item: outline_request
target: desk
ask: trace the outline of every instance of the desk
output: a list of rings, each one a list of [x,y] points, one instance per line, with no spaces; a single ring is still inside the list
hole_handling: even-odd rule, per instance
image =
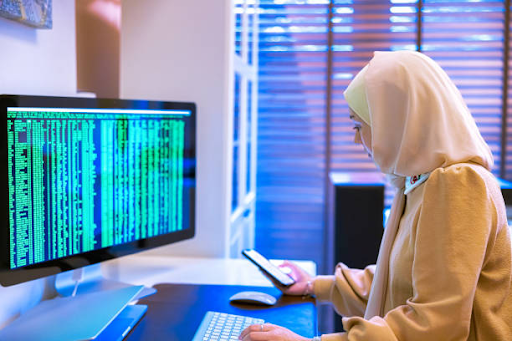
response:
[[[102,270],[104,277],[136,285],[155,286],[158,291],[155,295],[144,298],[140,303],[148,305],[148,312],[129,336],[128,340],[168,340],[187,341],[192,338],[206,311],[210,310],[258,317],[270,322],[288,327],[303,335],[314,335],[316,331],[316,308],[313,300],[303,300],[299,297],[281,297],[276,305],[266,309],[247,305],[230,305],[228,298],[239,291],[252,290],[264,291],[279,298],[280,293],[249,261],[241,259],[181,258],[163,256],[137,255],[102,264]],[[62,340],[61,334],[69,338],[78,331],[83,332],[84,319],[101,315],[108,320],[118,308],[110,314],[97,314],[97,308],[103,313],[113,305],[105,303],[112,297],[112,292],[104,291],[90,292],[90,296],[81,296],[45,301],[24,315],[30,322],[31,328],[27,328],[26,321],[19,322],[17,326],[31,333],[30,339],[41,339],[48,340],[47,334],[41,333],[38,323],[42,324],[56,340]],[[313,262],[298,262],[313,275],[316,271]],[[19,329],[15,326],[9,330],[3,329],[4,334],[19,336]],[[123,306],[136,292],[127,297],[123,296],[121,301]],[[260,286],[245,286],[255,282]],[[72,331],[62,329],[63,324]],[[50,317],[48,310],[55,314]]]
[[[265,287],[273,287],[272,283],[258,270],[256,266],[246,259],[209,258],[193,257],[175,257],[145,253],[128,256],[106,262],[101,266],[104,277],[136,285],[144,285],[150,287],[156,284],[163,283],[198,284],[241,285],[249,285]],[[311,261],[293,261],[311,275],[317,275],[316,264]],[[273,264],[279,264],[280,260],[270,260]]]
[[[264,275],[249,261],[245,259],[197,258],[187,257],[172,257],[147,253],[128,256],[102,264],[102,271],[105,277],[137,285],[153,286],[158,290],[156,294],[142,299],[137,303],[148,305],[148,311],[132,332],[128,335],[127,340],[191,340],[205,313],[209,310],[261,318],[268,322],[286,327],[301,335],[312,337],[316,335],[317,321],[316,307],[313,300],[304,300],[300,297],[282,296],[276,305],[269,308],[264,308],[247,305],[229,304],[229,297],[237,292],[248,290],[263,291],[278,297],[280,293]],[[296,263],[312,275],[316,275],[316,264],[310,261],[296,261]],[[279,264],[279,260],[271,260],[275,264]]]
[[[243,304],[231,304],[228,299],[231,295],[244,290],[254,290],[263,291],[277,297],[281,295],[276,288],[270,288],[224,285],[161,284],[155,286],[157,293],[139,301],[138,303],[148,305],[148,312],[127,337],[126,341],[147,340],[191,340],[200,324],[205,313],[209,310],[261,318],[268,322],[286,327],[303,336],[310,337],[317,335],[316,308],[314,299],[303,299],[299,297],[281,296],[273,307],[262,307]]]

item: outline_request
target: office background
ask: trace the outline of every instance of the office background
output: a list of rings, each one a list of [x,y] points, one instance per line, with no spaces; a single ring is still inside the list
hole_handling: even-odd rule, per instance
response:
[[[439,62],[460,89],[495,157],[494,174],[512,180],[509,87],[509,57],[510,1],[386,0],[263,0],[257,1],[201,0],[181,1],[155,0],[142,2],[134,0],[53,0],[53,29],[38,30],[0,18],[0,93],[74,96],[95,94],[99,97],[115,97],[193,101],[199,104],[198,146],[198,234],[196,238],[155,252],[182,255],[221,257],[235,256],[239,247],[252,245],[271,258],[311,259],[317,262],[320,272],[324,272],[324,261],[328,174],[332,172],[378,172],[361,148],[353,144],[353,133],[342,92],[356,72],[368,62],[374,50],[419,49]],[[50,294],[51,278],[0,290],[3,307],[0,311],[0,326]],[[391,194],[388,190],[386,199],[388,205]]]

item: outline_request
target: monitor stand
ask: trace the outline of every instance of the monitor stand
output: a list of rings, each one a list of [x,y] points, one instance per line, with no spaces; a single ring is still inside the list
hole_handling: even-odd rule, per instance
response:
[[[119,289],[129,287],[134,285],[103,277],[101,270],[100,264],[95,264],[73,270],[56,275],[55,287],[56,291],[61,295],[65,297],[79,295],[94,292]],[[135,299],[136,300],[156,293],[156,289],[147,287],[144,287]]]
[[[56,289],[62,296],[42,302],[32,309],[23,314],[10,324],[0,331],[0,340],[43,340],[47,341],[74,340],[92,340],[103,341],[122,340],[142,317],[147,309],[145,305],[130,305],[129,303],[156,291],[155,289],[142,286],[136,286],[103,278],[99,265],[88,266],[88,267],[60,274],[56,277]]]
[[[133,306],[128,305],[138,294],[142,290],[142,286],[131,286],[126,288],[87,293],[75,296],[61,297],[43,301],[30,310],[24,313],[17,319],[0,331],[0,340],[43,340],[47,341],[70,340],[122,340],[128,332],[130,327],[117,327],[117,335],[107,338],[102,338],[103,331],[107,331],[112,324],[116,321],[118,316],[124,316],[124,308]]]

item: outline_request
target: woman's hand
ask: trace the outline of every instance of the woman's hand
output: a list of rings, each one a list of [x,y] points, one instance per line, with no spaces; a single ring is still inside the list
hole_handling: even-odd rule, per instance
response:
[[[294,333],[286,328],[271,324],[266,323],[261,325],[259,324],[250,326],[243,330],[240,336],[239,335],[239,340],[246,341],[308,341],[310,340]]]
[[[288,287],[277,286],[284,294],[291,295],[300,296],[306,294],[308,282],[312,280],[312,277],[304,270],[297,265],[289,261],[285,261],[279,265],[279,268],[293,278],[296,282],[292,285]]]

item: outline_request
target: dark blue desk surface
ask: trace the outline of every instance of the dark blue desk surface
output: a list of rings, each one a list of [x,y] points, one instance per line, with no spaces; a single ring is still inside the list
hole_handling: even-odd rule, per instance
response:
[[[286,327],[305,337],[312,337],[317,335],[317,312],[314,298],[302,299],[302,297],[280,296],[280,292],[274,288],[239,286],[175,284],[161,284],[155,286],[157,293],[141,300],[137,304],[148,304],[148,310],[146,314],[128,336],[126,340],[132,341],[137,340],[168,340],[187,341],[192,339],[205,313],[209,310],[261,318],[267,322]],[[261,291],[279,297],[276,305],[269,307],[264,307],[242,304],[233,304],[229,302],[229,297],[238,292],[247,290]]]

